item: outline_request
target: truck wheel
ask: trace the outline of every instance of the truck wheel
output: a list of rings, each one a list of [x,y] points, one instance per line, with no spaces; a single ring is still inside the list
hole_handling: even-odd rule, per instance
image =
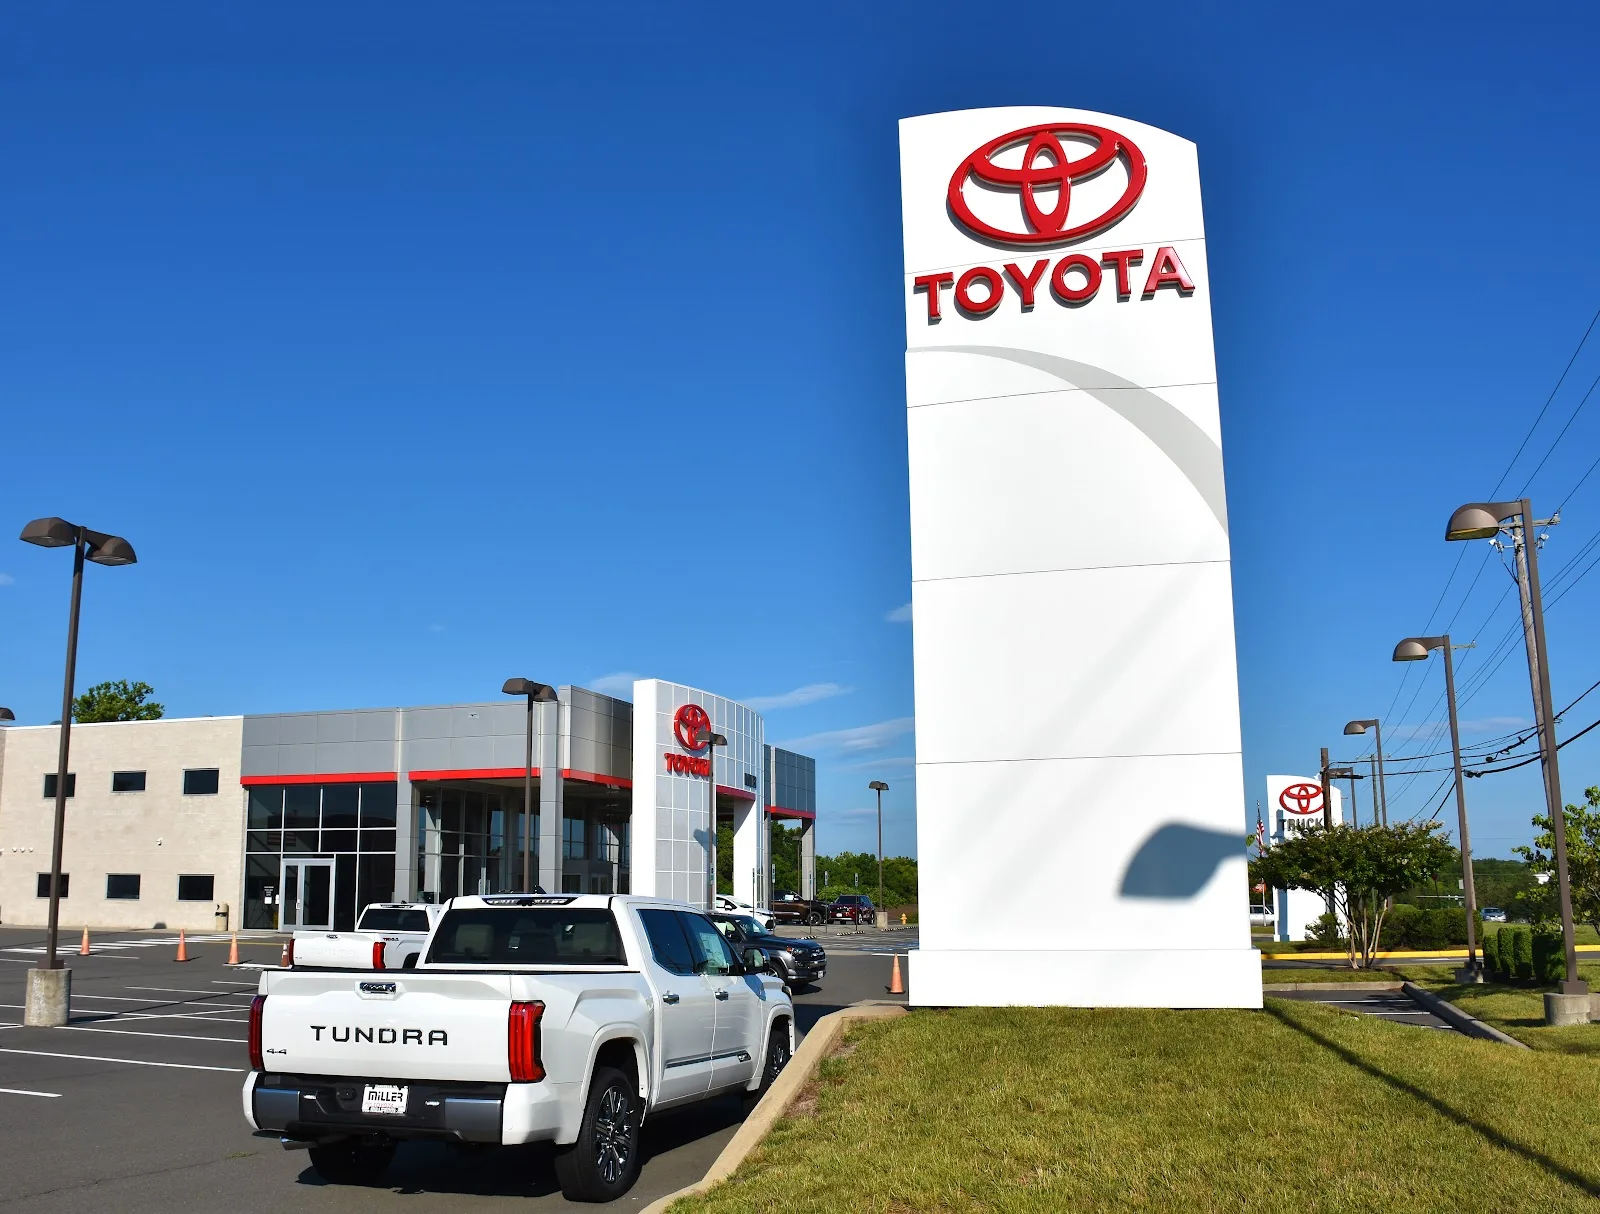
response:
[[[641,1109],[636,1084],[616,1068],[598,1067],[594,1073],[578,1137],[573,1144],[556,1147],[555,1170],[564,1196],[570,1201],[608,1202],[619,1198],[633,1186],[639,1169],[639,1129]]]
[[[756,1102],[764,1096],[791,1058],[789,1027],[786,1021],[779,1021],[773,1028],[770,1034],[764,1059],[760,1085],[751,1095]]]
[[[394,1141],[374,1142],[352,1137],[331,1144],[312,1146],[308,1152],[313,1169],[325,1180],[335,1184],[369,1185],[377,1183],[383,1176],[392,1160],[396,1145]]]
[[[821,926],[823,922],[823,917],[821,912],[813,910],[808,915],[806,919],[807,926]]]

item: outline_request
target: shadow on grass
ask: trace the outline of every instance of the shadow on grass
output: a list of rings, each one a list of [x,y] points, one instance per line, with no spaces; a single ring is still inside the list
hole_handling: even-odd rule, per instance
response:
[[[1512,1139],[1490,1126],[1482,1124],[1409,1081],[1386,1071],[1342,1045],[1293,1020],[1269,1003],[1265,1010],[1288,1028],[1303,1035],[1333,1053],[1352,1066],[1426,1105],[1457,1124],[1476,1133],[1496,1146],[1522,1157],[1558,1179],[1590,1196],[1600,1196],[1600,1182],[1595,1181],[1540,1152]]]

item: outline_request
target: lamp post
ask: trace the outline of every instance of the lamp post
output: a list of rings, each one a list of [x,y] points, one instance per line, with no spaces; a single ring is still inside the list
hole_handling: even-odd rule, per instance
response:
[[[888,912],[884,902],[884,871],[882,829],[882,795],[889,787],[885,782],[876,780],[869,783],[869,789],[875,791],[877,800],[878,872],[879,879],[878,886],[879,897],[875,912],[875,922],[878,929],[886,930],[888,926]]]
[[[13,722],[15,719],[14,713],[8,708],[0,707],[0,722]]]
[[[1527,567],[1525,588],[1530,608],[1524,628],[1531,633],[1530,674],[1541,741],[1547,807],[1553,828],[1555,858],[1567,977],[1560,984],[1561,996],[1588,996],[1588,984],[1578,976],[1575,937],[1568,864],[1548,654],[1533,528],[1535,522],[1530,499],[1465,504],[1453,512],[1446,529],[1446,541],[1495,538],[1504,527],[1520,540]]]
[[[1466,908],[1468,957],[1466,966],[1457,973],[1457,981],[1477,984],[1483,979],[1476,951],[1476,930],[1477,908],[1462,771],[1452,649],[1449,634],[1439,636],[1407,638],[1395,646],[1393,661],[1425,660],[1431,650],[1440,649],[1444,656],[1446,695],[1452,747],[1460,845]]]
[[[523,678],[510,678],[503,683],[502,692],[509,695],[526,695],[527,701],[523,834],[522,892],[531,893],[534,887],[531,875],[532,800],[532,787],[534,762],[533,749],[535,704],[557,702],[557,693],[552,687]]]
[[[1387,827],[1387,814],[1386,787],[1383,766],[1383,755],[1381,739],[1381,727],[1379,719],[1351,720],[1344,728],[1344,734],[1350,736],[1364,735],[1367,729],[1371,728],[1375,732],[1374,775],[1375,786],[1374,797],[1374,821]]]
[[[78,526],[56,516],[32,520],[21,530],[21,540],[46,548],[73,546],[74,561],[57,766],[46,950],[36,970],[29,973],[24,1023],[50,1027],[66,1024],[70,991],[70,971],[63,970],[57,955],[61,872],[74,684],[84,562],[88,560],[108,567],[136,563],[134,548],[125,539]],[[61,980],[39,976],[41,971],[63,973]]]
[[[1359,820],[1355,781],[1366,778],[1356,773],[1353,768],[1347,766],[1331,768],[1329,772],[1330,780],[1337,779],[1344,779],[1350,781],[1351,811],[1351,826],[1359,828]]]
[[[725,736],[702,727],[696,735],[696,741],[707,747],[708,759],[708,791],[709,805],[708,854],[708,879],[707,910],[714,910],[717,890],[717,831],[715,761],[715,748],[729,745]]]

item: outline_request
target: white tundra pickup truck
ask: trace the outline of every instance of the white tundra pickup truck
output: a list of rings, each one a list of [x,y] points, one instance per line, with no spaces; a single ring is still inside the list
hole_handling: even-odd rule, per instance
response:
[[[427,1138],[464,1143],[554,1142],[561,1189],[570,1200],[611,1201],[629,1190],[639,1170],[639,1131],[644,1115],[732,1090],[763,1093],[792,1055],[794,1016],[791,1001],[758,948],[739,956],[705,915],[682,903],[630,896],[505,894],[455,898],[445,905],[415,968],[387,972],[265,969],[249,1015],[250,1074],[243,1088],[243,1112],[258,1134],[280,1137],[286,1147],[308,1147],[312,1165],[326,1180],[370,1184],[382,1176],[400,1139]]]
[[[369,904],[363,911],[353,932],[330,932],[303,930],[294,932],[291,955],[294,964],[314,968],[362,969],[390,969],[409,968],[417,962],[431,929],[442,913],[442,905],[421,903]]]

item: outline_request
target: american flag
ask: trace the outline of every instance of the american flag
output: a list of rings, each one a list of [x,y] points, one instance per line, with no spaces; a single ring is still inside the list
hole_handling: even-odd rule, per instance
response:
[[[1263,854],[1267,849],[1266,835],[1264,822],[1261,816],[1260,804],[1258,800],[1257,807],[1257,817],[1256,840],[1259,852]]]

